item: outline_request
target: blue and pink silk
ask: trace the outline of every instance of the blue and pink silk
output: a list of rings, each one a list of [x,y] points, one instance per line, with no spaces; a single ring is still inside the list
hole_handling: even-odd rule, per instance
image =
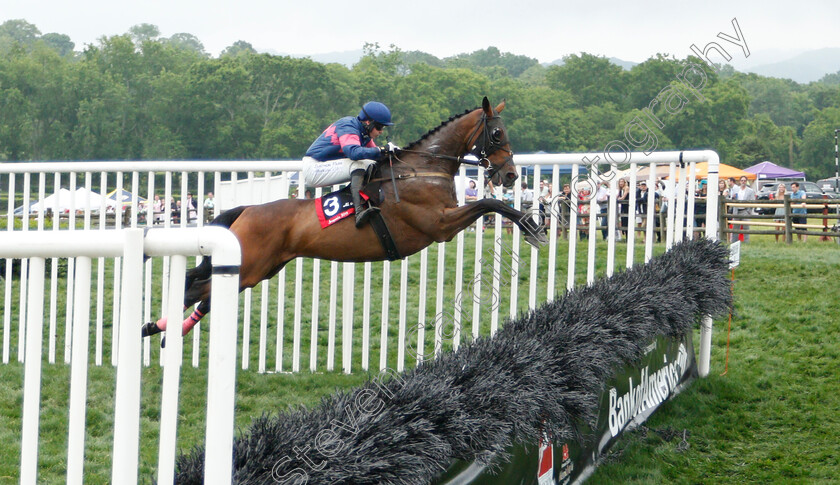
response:
[[[357,117],[348,116],[340,119],[328,127],[312,144],[306,152],[306,156],[311,157],[319,161],[326,161],[344,158],[348,158],[352,160],[375,159],[379,158],[380,150],[366,132],[365,127]]]

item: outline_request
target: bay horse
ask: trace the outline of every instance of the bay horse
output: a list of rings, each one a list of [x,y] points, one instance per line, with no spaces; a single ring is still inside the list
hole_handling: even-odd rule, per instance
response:
[[[450,118],[415,142],[379,161],[374,181],[381,184],[381,215],[392,236],[395,247],[401,257],[409,256],[436,242],[448,241],[484,214],[495,213],[508,218],[523,230],[526,241],[537,247],[546,242],[544,234],[531,215],[514,209],[498,199],[485,198],[459,207],[454,180],[461,163],[471,163],[468,154],[474,155],[473,164],[486,168],[486,178],[495,185],[512,186],[518,177],[513,161],[513,154],[500,114],[506,105],[503,100],[494,110],[485,96],[481,107]],[[357,229],[352,216],[323,229],[316,215],[316,199],[282,199],[260,205],[242,206],[225,212],[210,223],[230,228],[241,245],[240,292],[272,277],[294,258],[304,257],[346,262],[382,261],[389,257],[370,224]],[[183,323],[183,334],[187,333],[209,310],[211,262],[206,256],[199,265],[187,272],[184,306],[188,308],[197,303],[198,307]],[[142,334],[148,337],[166,329],[165,318],[144,324]]]

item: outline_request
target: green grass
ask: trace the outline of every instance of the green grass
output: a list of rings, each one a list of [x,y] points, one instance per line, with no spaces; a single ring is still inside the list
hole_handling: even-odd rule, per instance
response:
[[[726,320],[715,322],[711,377],[699,381],[655,414],[644,429],[625,435],[588,483],[830,483],[840,472],[836,442],[840,436],[837,368],[840,357],[838,310],[840,295],[836,279],[840,272],[840,246],[810,238],[808,242],[788,246],[772,243],[772,236],[754,237],[751,243],[742,247],[741,265],[736,271],[736,312],[733,320],[728,374],[722,377],[726,343]],[[237,372],[236,425],[245,428],[254,417],[300,405],[311,406],[336,389],[356,386],[368,377],[361,369],[361,292],[363,265],[356,265],[357,290],[353,340],[353,375],[341,375],[341,303],[336,310],[335,372],[325,372],[330,263],[321,262],[321,277],[318,370],[314,375],[308,371],[312,284],[306,280],[303,289],[301,353],[302,374],[257,374],[260,301],[261,289],[255,287],[250,322],[249,370]],[[110,364],[110,328],[106,326],[104,366],[91,366],[89,375],[85,483],[109,483],[113,417],[114,371]],[[44,364],[38,483],[64,483],[66,470],[67,412],[70,366]],[[23,369],[16,361],[16,323],[13,318],[12,362],[0,368],[0,483],[18,482]],[[191,338],[185,340],[178,436],[181,449],[202,443],[206,394],[206,359],[198,369],[190,366]],[[143,370],[143,396],[141,426],[141,482],[155,475],[162,370],[155,365]],[[371,369],[379,368],[381,265],[373,264],[371,304]],[[387,365],[395,368],[399,309],[399,266],[392,263]],[[294,262],[287,269],[284,327],[283,369],[290,369],[294,312]],[[523,241],[520,261],[518,310],[527,309],[531,251]],[[274,369],[277,289],[276,282],[270,285],[268,356],[268,370]],[[432,323],[435,305],[436,248],[429,252],[426,323]],[[455,242],[446,245],[447,277],[444,300],[450,308],[454,300]],[[411,257],[407,289],[409,303],[418,298],[420,256]],[[561,242],[557,249],[556,289],[566,287],[566,244]],[[577,282],[584,283],[586,242],[578,243]],[[606,247],[599,242],[597,273],[603,276]],[[508,292],[501,294],[500,321],[510,312]],[[492,260],[492,240],[488,234],[483,243],[484,260]],[[63,325],[59,323],[57,361],[63,362]],[[473,278],[473,257],[466,258],[463,280]],[[539,275],[545,275],[548,246],[541,250]],[[407,310],[409,326],[418,322],[416,303]],[[546,277],[539,277],[538,302],[546,297]],[[624,244],[618,244],[616,267],[624,266]],[[490,313],[481,313],[482,334],[489,331]],[[471,254],[475,234],[466,233],[465,254]],[[106,283],[105,322],[109,321],[111,295]],[[685,429],[689,450],[678,448]],[[426,349],[431,349],[432,331],[426,330]],[[65,304],[59,301],[61,323]],[[313,263],[304,261],[305,275]],[[156,344],[151,359],[158,362]],[[339,265],[339,301],[342,272]]]
[[[741,265],[736,269],[734,291],[736,302],[730,339],[728,372],[724,376],[728,321],[715,321],[711,372],[657,412],[643,428],[624,436],[606,461],[587,483],[597,484],[618,483],[650,484],[673,483],[837,483],[840,478],[840,402],[838,372],[840,368],[840,317],[840,284],[840,245],[816,241],[788,246],[773,243],[771,237],[755,238],[753,242],[742,246]],[[688,450],[679,451],[683,431],[687,433]],[[674,433],[678,436],[668,441],[662,438]]]

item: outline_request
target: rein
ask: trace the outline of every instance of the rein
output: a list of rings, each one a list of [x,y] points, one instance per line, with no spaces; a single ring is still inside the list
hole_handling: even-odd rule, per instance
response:
[[[381,177],[370,180],[367,182],[369,183],[385,181],[390,181],[395,182],[400,180],[404,180],[412,178],[431,177],[435,177],[447,179],[451,179],[452,175],[446,172],[432,171],[427,171],[419,172],[411,166],[412,172],[395,175],[391,169],[391,177]],[[399,161],[403,163],[400,159],[394,156]]]

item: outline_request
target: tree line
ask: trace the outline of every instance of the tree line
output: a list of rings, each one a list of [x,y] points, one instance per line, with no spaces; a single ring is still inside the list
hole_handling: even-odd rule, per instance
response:
[[[600,151],[612,140],[626,139],[625,127],[644,117],[644,111],[667,87],[679,85],[679,76],[690,63],[704,66],[703,102],[688,102],[676,113],[662,109],[656,114],[662,125],[648,124],[659,149],[715,149],[724,163],[743,168],[764,160],[805,171],[813,179],[834,175],[834,128],[840,128],[840,72],[806,85],[787,80],[735,72],[729,65],[712,68],[696,58],[658,54],[626,71],[603,57],[583,53],[566,56],[561,65],[543,66],[535,59],[503,52],[494,47],[442,59],[426,53],[368,44],[360,61],[351,67],[298,58],[257,53],[246,41],[237,41],[216,57],[209,56],[197,37],[184,33],[162,38],[156,26],[144,24],[133,27],[125,34],[105,37],[78,50],[67,35],[43,33],[25,20],[10,20],[0,25],[0,161],[75,160],[281,159],[301,157],[315,137],[336,118],[357,113],[362,103],[376,99],[391,107],[396,124],[385,133],[395,144],[408,144],[453,115],[477,106],[485,94],[495,103],[506,98],[505,121],[514,150],[518,153]]]

